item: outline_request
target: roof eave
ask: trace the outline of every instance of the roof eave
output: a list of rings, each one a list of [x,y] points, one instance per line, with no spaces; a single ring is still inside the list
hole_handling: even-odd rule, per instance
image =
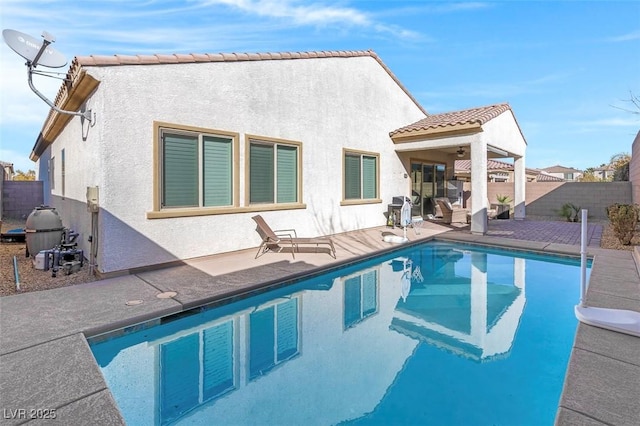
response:
[[[88,98],[97,88],[101,82],[88,74],[85,70],[79,68],[74,70],[69,87],[63,86],[59,92],[55,102],[56,106],[65,111],[78,111]],[[44,151],[60,134],[73,117],[73,115],[59,112],[55,110],[51,109],[33,148],[29,158],[33,161],[37,161]]]
[[[399,143],[414,142],[420,140],[425,140],[443,138],[447,137],[478,133],[483,131],[482,126],[478,123],[465,123],[452,126],[442,127],[422,129],[402,132],[390,135],[391,138],[394,143]]]

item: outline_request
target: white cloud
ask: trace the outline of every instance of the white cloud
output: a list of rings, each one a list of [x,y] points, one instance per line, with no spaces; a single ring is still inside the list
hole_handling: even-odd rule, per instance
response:
[[[315,26],[326,26],[330,25],[353,26],[372,29],[377,32],[390,34],[396,37],[414,39],[420,38],[420,34],[414,31],[407,30],[397,26],[385,24],[374,20],[371,15],[354,8],[329,5],[319,3],[303,4],[299,1],[291,0],[195,0],[204,5],[223,5],[241,10],[245,13],[269,18],[286,19],[288,24],[300,26],[306,25]]]
[[[607,41],[614,42],[623,42],[636,40],[640,40],[640,30],[637,30],[632,32],[618,36],[610,37]]]
[[[239,9],[250,14],[255,14],[266,17],[281,18],[287,18],[292,19],[292,23],[300,25],[303,24],[321,25],[338,23],[362,26],[368,26],[372,24],[367,15],[355,9],[342,7],[327,6],[316,3],[308,5],[302,5],[295,1],[279,0],[203,0],[201,4],[215,5],[220,4]]]

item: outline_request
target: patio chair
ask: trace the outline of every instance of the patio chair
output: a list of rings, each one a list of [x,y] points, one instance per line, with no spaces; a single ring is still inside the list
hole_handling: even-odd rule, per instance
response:
[[[300,252],[299,245],[315,245],[315,252],[319,252],[320,246],[326,246],[325,250],[335,259],[336,257],[335,248],[332,240],[327,237],[309,237],[311,238],[298,237],[294,229],[272,230],[260,215],[252,216],[257,225],[256,230],[262,239],[262,242],[255,257],[256,258],[269,251],[277,252],[281,252],[286,249],[290,250],[293,257],[295,260],[295,252]]]
[[[463,209],[454,208],[451,204],[448,198],[441,197],[434,199],[439,207],[442,214],[442,222],[448,224],[455,223],[453,222],[467,223],[467,211]]]

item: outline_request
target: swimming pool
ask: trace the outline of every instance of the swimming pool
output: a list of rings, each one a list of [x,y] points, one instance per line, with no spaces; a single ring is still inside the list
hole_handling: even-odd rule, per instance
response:
[[[580,260],[431,241],[233,303],[194,314],[166,318],[158,325],[90,344],[110,389],[128,424],[265,424],[276,425],[389,424],[480,425],[487,424],[530,425],[553,424],[577,323],[572,310],[579,298]]]

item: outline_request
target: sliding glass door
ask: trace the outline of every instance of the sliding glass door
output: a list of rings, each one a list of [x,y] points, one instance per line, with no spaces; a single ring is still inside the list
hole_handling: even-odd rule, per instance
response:
[[[412,200],[413,204],[412,215],[417,216],[424,216],[435,213],[435,205],[434,198],[445,196],[445,165],[417,162],[411,162],[412,193]]]

